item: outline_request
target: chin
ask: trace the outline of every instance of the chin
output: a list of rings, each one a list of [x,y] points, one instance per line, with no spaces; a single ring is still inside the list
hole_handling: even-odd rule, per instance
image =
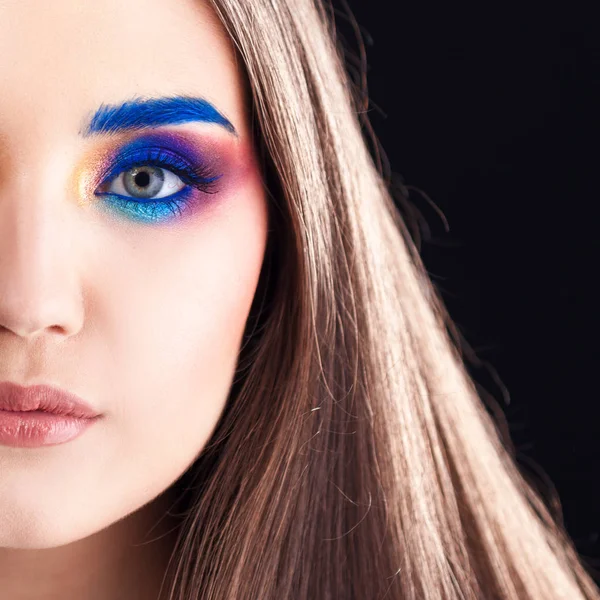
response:
[[[26,499],[5,489],[0,494],[0,548],[27,549],[43,549],[63,546],[87,537],[107,527],[110,523],[99,518],[91,519],[89,512],[85,514],[64,503],[64,498],[43,496],[31,489]],[[85,512],[84,505],[79,508]]]

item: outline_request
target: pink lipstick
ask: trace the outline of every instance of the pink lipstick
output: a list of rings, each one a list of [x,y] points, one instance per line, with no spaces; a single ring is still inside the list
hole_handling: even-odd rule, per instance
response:
[[[0,445],[16,447],[37,447],[64,443],[77,437],[103,416],[75,395],[55,387],[45,385],[23,386],[9,382],[0,382]]]

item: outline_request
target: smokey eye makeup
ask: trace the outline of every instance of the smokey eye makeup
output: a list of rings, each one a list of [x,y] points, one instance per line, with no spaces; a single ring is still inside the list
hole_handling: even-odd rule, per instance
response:
[[[99,182],[93,193],[111,209],[126,217],[142,223],[160,223],[174,221],[195,211],[208,202],[208,195],[218,193],[223,173],[216,156],[212,155],[209,147],[202,152],[198,146],[184,137],[168,132],[156,132],[141,136],[122,145],[106,155],[99,170],[100,174],[95,178]]]
[[[111,145],[102,147],[76,174],[77,195],[85,201],[102,200],[98,204],[128,219],[143,223],[159,223],[177,221],[210,204],[209,195],[224,191],[225,184],[239,179],[252,163],[247,157],[235,166],[235,176],[224,178],[224,174],[237,162],[234,141],[239,143],[239,137],[234,125],[209,102],[203,98],[186,95],[159,97],[136,97],[117,104],[103,104],[85,119],[79,132],[83,138],[111,139]],[[208,124],[228,133],[229,144],[216,142],[209,136],[194,136],[184,131],[174,131],[164,128],[194,122]],[[127,134],[127,138],[118,148],[115,141]]]

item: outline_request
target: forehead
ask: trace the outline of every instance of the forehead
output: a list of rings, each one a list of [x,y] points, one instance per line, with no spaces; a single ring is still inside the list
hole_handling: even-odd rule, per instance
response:
[[[36,131],[77,132],[84,118],[104,103],[117,104],[134,96],[191,95],[205,98],[230,120],[238,131],[243,131],[244,93],[233,46],[208,3],[202,0],[96,0],[89,2],[62,0],[43,2],[36,0],[1,0],[0,10],[0,134],[26,132],[34,135]]]

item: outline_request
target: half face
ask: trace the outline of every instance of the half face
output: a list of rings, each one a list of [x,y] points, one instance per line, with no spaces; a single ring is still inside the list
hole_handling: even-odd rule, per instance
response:
[[[268,220],[266,197],[249,130],[248,103],[232,45],[206,4],[191,0],[97,0],[93,2],[5,0],[0,4],[0,380],[26,385],[49,383],[79,395],[102,416],[82,434],[65,443],[28,447],[0,446],[0,515],[0,548],[45,548],[69,543],[104,529],[152,501],[178,479],[200,453],[214,430],[228,397],[244,329],[259,278],[266,244]]]

